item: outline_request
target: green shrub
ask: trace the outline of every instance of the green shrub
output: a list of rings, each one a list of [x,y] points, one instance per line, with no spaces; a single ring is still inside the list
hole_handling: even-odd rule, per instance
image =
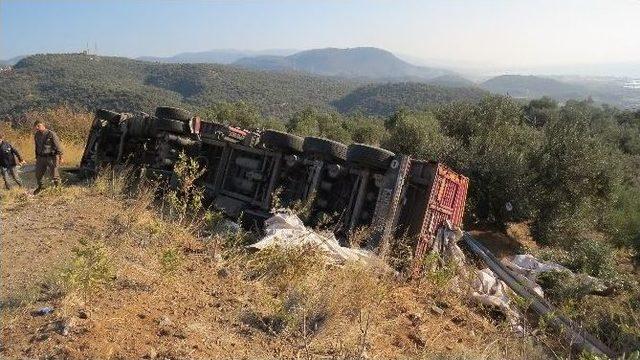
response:
[[[161,267],[162,272],[166,274],[171,274],[178,270],[180,266],[183,261],[183,256],[179,249],[173,247],[163,251],[160,255],[159,260]]]
[[[544,248],[538,251],[536,255],[543,260],[556,262],[575,272],[587,274],[605,280],[614,280],[618,275],[616,267],[616,253],[613,247],[608,243],[602,240],[597,240],[584,237],[579,234],[570,242],[568,241],[562,243],[567,246],[565,248],[555,247]]]
[[[453,151],[455,141],[445,136],[442,132],[439,124],[436,118],[430,113],[412,113],[402,112],[396,114],[391,131],[390,137],[384,141],[382,146],[397,153],[407,154],[421,159],[430,160],[441,160]]]
[[[174,217],[178,222],[182,222],[188,218],[193,219],[198,217],[203,211],[203,189],[195,184],[196,180],[205,173],[205,169],[199,164],[197,159],[188,156],[182,151],[179,156],[178,160],[174,166],[174,177],[172,180],[175,186],[175,190],[168,191],[165,195],[165,199],[168,205],[170,215]]]
[[[535,183],[539,185],[537,200],[538,213],[534,220],[534,228],[537,239],[546,243],[562,241],[562,237],[575,237],[577,233],[592,229],[597,229],[607,203],[613,198],[622,178],[621,166],[618,160],[618,150],[608,142],[604,136],[594,132],[594,127],[606,127],[593,119],[590,105],[582,103],[564,107],[558,120],[545,125],[544,141],[540,154],[535,163]]]
[[[101,242],[97,241],[80,240],[80,246],[72,249],[72,258],[70,262],[61,272],[62,287],[67,290],[80,290],[89,291],[106,285],[114,279],[115,271],[109,252]]]
[[[579,241],[575,243],[569,248],[569,252],[571,259],[567,266],[573,270],[578,272],[585,273],[592,276],[604,279],[612,278],[616,273],[615,251],[607,242],[583,238]]]
[[[618,196],[611,209],[605,214],[605,229],[617,245],[625,245],[635,249],[636,256],[640,261],[640,187],[625,186],[620,189]]]
[[[211,107],[201,111],[201,115],[204,119],[248,129],[253,129],[261,127],[262,118],[257,108],[242,101],[232,103],[222,102]]]
[[[358,143],[362,143],[379,146],[385,137],[386,135],[386,131],[383,122],[378,119],[358,117],[353,116],[345,119],[344,125],[351,135],[351,141]]]

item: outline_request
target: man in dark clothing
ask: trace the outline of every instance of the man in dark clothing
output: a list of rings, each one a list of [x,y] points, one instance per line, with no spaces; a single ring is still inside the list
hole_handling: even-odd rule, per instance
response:
[[[47,170],[52,181],[56,186],[60,185],[59,165],[63,163],[63,149],[56,133],[51,130],[47,129],[43,122],[37,120],[34,124],[35,135],[34,133],[36,160],[36,166],[35,170],[38,187],[34,192],[35,195],[43,189],[43,178]]]
[[[6,189],[10,190],[11,186],[10,183],[9,176],[11,176],[18,186],[22,186],[19,176],[17,172],[17,165],[19,161],[21,165],[25,163],[22,158],[20,154],[11,144],[4,140],[2,134],[0,134],[0,171],[2,174]],[[16,163],[16,156],[18,160]]]

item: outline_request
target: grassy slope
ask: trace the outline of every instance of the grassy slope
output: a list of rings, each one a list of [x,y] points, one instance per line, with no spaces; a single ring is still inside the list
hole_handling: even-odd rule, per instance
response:
[[[316,261],[313,252],[291,254],[275,252],[264,255],[245,254],[236,246],[220,246],[232,238],[216,236],[208,240],[199,239],[177,224],[164,221],[151,211],[148,194],[132,198],[123,198],[102,178],[94,186],[72,186],[31,198],[17,191],[4,195],[2,202],[2,220],[6,236],[2,236],[3,262],[1,283],[2,319],[0,332],[3,358],[61,356],[67,358],[134,358],[163,356],[169,358],[306,358],[310,355],[326,355],[337,359],[358,357],[364,353],[373,358],[435,358],[436,354],[486,359],[501,358],[536,358],[537,350],[479,314],[463,302],[442,279],[412,284],[397,281],[356,265],[326,268]],[[29,312],[42,306],[52,306],[57,310],[49,316],[33,317]],[[83,278],[102,280],[83,287],[70,287],[69,274],[80,285]],[[431,311],[434,303],[445,310],[441,315]],[[94,249],[77,256],[72,248]],[[69,332],[65,337],[60,328],[70,323]],[[300,331],[304,325],[309,331],[306,336]],[[81,246],[79,240],[86,240],[87,246]],[[109,266],[92,266],[102,262]]]

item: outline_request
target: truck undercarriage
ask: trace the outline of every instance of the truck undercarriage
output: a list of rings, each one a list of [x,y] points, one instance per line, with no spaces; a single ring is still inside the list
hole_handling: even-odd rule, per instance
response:
[[[331,140],[315,137],[302,137],[274,130],[250,131],[203,120],[182,109],[160,106],[153,115],[142,113],[117,113],[102,109],[97,111],[80,165],[83,171],[94,174],[106,166],[130,166],[150,176],[169,179],[173,176],[173,169],[181,153],[198,160],[205,170],[197,185],[203,187],[206,203],[233,218],[243,217],[243,225],[251,227],[258,226],[269,216],[274,207],[290,207],[303,204],[307,212],[306,221],[309,226],[322,226],[332,230],[343,243],[358,228],[368,228],[370,234],[362,246],[379,250],[384,249],[392,238],[406,239],[414,249],[414,270],[420,271],[423,256],[427,253],[439,228],[447,221],[456,226],[461,225],[469,180],[440,163],[415,159],[383,149],[363,144],[345,145]]]

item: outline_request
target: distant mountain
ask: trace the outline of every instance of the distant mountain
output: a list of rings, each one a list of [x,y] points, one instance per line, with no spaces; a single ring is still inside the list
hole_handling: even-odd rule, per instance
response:
[[[0,65],[14,65],[26,56],[17,56],[12,58],[4,60],[0,60]]]
[[[277,49],[258,51],[253,51],[229,49],[219,49],[215,50],[200,52],[187,52],[167,57],[161,57],[145,56],[137,58],[136,60],[165,63],[207,63],[230,64],[240,59],[252,56],[263,56],[267,55],[280,56],[286,56],[294,53],[298,50],[284,49]]]
[[[331,104],[341,113],[349,113],[358,112],[369,115],[380,115],[387,116],[402,108],[413,110],[422,110],[431,106],[443,104],[455,101],[478,101],[489,93],[476,87],[461,87],[455,88],[422,83],[388,83],[386,84],[372,84],[361,87],[349,93]]]
[[[516,98],[538,98],[544,96],[548,96],[562,100],[573,98],[579,98],[588,96],[588,91],[583,87],[579,85],[566,83],[555,79],[536,76],[510,75],[502,75],[490,79],[480,84],[481,88],[497,93],[506,94]]]
[[[445,86],[452,87],[473,87],[477,85],[470,80],[467,79],[459,75],[451,74],[442,75],[429,80],[428,81],[429,84]]]
[[[512,75],[502,75],[488,80],[480,84],[480,87],[489,91],[501,94],[506,94],[516,98],[532,99],[547,96],[563,101],[571,99],[584,99],[589,98],[600,103],[605,103],[624,108],[640,108],[640,89],[629,86],[630,80],[621,78],[577,77],[551,77]]]
[[[303,51],[287,56],[264,56],[243,58],[232,64],[238,66],[252,69],[276,71],[291,71],[304,72],[326,76],[392,81],[405,80],[425,81],[445,75],[453,75],[454,73],[445,69],[416,66],[402,60],[386,50],[370,47],[347,48],[349,49],[328,48]]]

